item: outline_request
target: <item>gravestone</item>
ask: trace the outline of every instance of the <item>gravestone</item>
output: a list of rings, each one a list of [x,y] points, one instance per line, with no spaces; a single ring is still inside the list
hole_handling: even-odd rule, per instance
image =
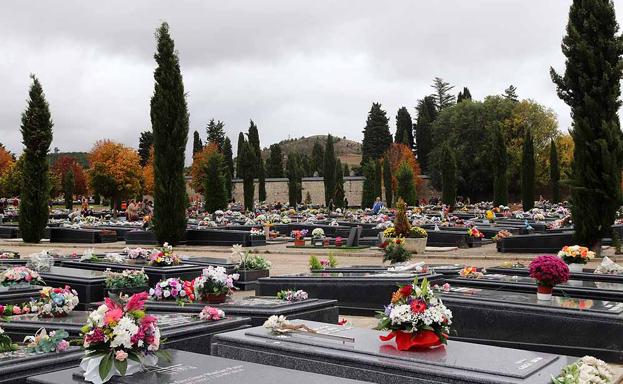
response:
[[[50,242],[53,243],[57,242],[68,243],[100,243],[117,242],[117,237],[116,232],[96,229],[77,229],[57,227],[53,228],[50,228]]]
[[[570,278],[574,280],[602,281],[607,282],[619,283],[623,284],[623,274],[606,274],[594,273],[594,269],[584,268],[582,272],[570,272]],[[528,267],[512,268],[501,266],[487,268],[487,272],[498,274],[525,276],[529,276],[529,272]]]
[[[209,354],[211,338],[214,334],[248,327],[251,319],[231,316],[218,321],[205,321],[198,318],[200,309],[193,314],[165,313],[148,312],[158,318],[158,323],[162,337],[166,339],[166,347],[174,348],[197,353]],[[0,323],[5,332],[15,340],[23,340],[25,336],[33,335],[42,327],[50,331],[56,329],[63,329],[67,331],[71,338],[79,337],[81,327],[87,323],[89,311],[74,311],[65,317],[55,318],[41,318],[34,314],[12,316],[9,320]]]
[[[151,384],[155,383],[166,384],[261,384],[287,383],[308,384],[350,384],[361,383],[356,381],[258,364],[203,355],[177,350],[170,350],[171,361],[159,361],[158,366],[148,368],[144,371],[131,376],[123,377],[114,377],[109,383]],[[72,384],[85,383],[82,369],[77,368],[73,369],[67,369],[31,377],[28,382],[32,384]]]
[[[29,285],[22,284],[24,285],[11,286],[5,287],[0,285],[0,304],[4,305],[9,304],[16,304],[28,302],[33,298],[39,298],[39,291],[43,288],[39,286]]]
[[[136,229],[125,233],[125,238],[126,244],[131,245],[158,245],[158,242],[154,232],[151,231],[137,230]]]
[[[212,355],[313,372],[323,372],[335,376],[368,381],[384,384],[446,383],[466,384],[481,383],[516,384],[520,383],[545,384],[565,366],[573,362],[575,358],[551,354],[467,343],[449,340],[448,345],[430,350],[408,351],[398,351],[393,341],[381,342],[378,337],[389,333],[367,329],[296,321],[305,324],[322,334],[352,338],[354,342],[329,339],[302,333],[283,335],[275,335],[263,327],[259,327],[221,334],[215,337],[212,346]]]
[[[67,284],[77,291],[80,302],[76,309],[87,309],[89,303],[100,301],[104,300],[104,284],[105,278],[103,272],[100,271],[63,267],[52,266],[49,272],[39,272],[47,285],[56,288],[62,288]]]
[[[557,253],[564,246],[573,243],[574,232],[563,232],[561,233],[544,233],[514,236],[501,239],[496,243],[498,252],[523,253]]]
[[[27,352],[23,347],[16,351],[0,353],[0,384],[25,384],[29,376],[42,374],[53,371],[77,366],[84,353],[79,347],[70,347],[67,351],[60,353],[41,353]]]

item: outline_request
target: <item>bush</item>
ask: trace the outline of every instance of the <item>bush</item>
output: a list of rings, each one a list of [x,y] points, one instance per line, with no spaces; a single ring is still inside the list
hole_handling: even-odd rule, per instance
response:
[[[410,252],[405,249],[403,245],[404,239],[400,238],[396,238],[385,242],[382,246],[384,249],[384,255],[383,262],[388,261],[392,264],[403,262],[410,260],[412,256]]]

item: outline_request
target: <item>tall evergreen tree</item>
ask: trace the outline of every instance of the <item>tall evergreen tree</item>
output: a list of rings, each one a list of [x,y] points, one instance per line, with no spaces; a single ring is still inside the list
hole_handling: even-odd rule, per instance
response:
[[[456,100],[455,96],[449,92],[455,87],[449,84],[439,77],[435,77],[433,83],[434,84],[430,86],[436,91],[431,95],[435,103],[435,105],[438,111],[441,111],[446,108],[455,104]]]
[[[343,175],[346,177],[350,176],[350,168],[348,164],[346,163],[344,163],[343,166]]]
[[[370,160],[362,166],[362,171],[364,179],[362,189],[362,197],[361,206],[363,209],[367,208],[371,208],[374,203],[375,199],[375,189],[374,185],[375,171],[375,165],[374,161]]]
[[[261,150],[259,134],[258,128],[256,124],[251,120],[250,125],[247,136],[248,136],[248,141],[254,151],[255,158],[261,158]],[[255,169],[259,171],[259,167],[257,164]]]
[[[258,173],[258,198],[260,202],[265,202],[267,197],[265,183],[265,174],[266,176],[265,165],[263,160],[260,156],[259,158],[258,165],[259,170]]]
[[[369,159],[375,160],[383,156],[383,155],[392,143],[392,137],[389,129],[387,116],[380,103],[373,103],[367,119],[366,126],[363,132],[364,136],[362,146],[362,165],[367,163]]]
[[[75,177],[72,169],[70,168],[65,174],[63,178],[63,189],[65,205],[65,208],[71,210],[73,209],[73,198],[75,186]]]
[[[418,161],[424,173],[429,172],[429,155],[433,149],[432,126],[433,123],[437,117],[437,111],[434,100],[431,96],[428,96],[423,99],[419,100],[418,104],[416,108],[417,112],[417,120],[415,126],[416,152]]]
[[[312,174],[309,176],[314,176],[314,172],[318,172],[318,176],[322,176],[324,168],[324,148],[320,142],[316,140],[313,146],[312,151]]]
[[[48,204],[51,189],[49,176],[47,156],[52,139],[52,130],[53,124],[48,104],[39,81],[35,76],[31,74],[32,82],[29,92],[28,106],[21,116],[21,130],[23,143],[25,147],[23,155],[24,159],[22,172],[24,181],[21,186],[19,218],[19,226],[24,242],[33,243],[38,243],[41,239],[48,220],[49,211]]]
[[[239,153],[240,160],[239,161],[241,172],[241,176],[243,180],[243,194],[244,208],[247,210],[252,211],[254,207],[254,193],[255,189],[254,182],[254,178],[256,174],[255,169],[257,166],[257,159],[255,155],[255,150],[249,142],[243,140]]]
[[[243,147],[243,143],[245,143],[245,137],[243,132],[240,132],[238,138],[237,146],[236,167],[236,177],[238,178],[242,178],[242,173],[243,173],[240,166],[241,152]]]
[[[390,162],[387,156],[383,160],[383,182],[385,189],[386,203],[388,207],[393,207],[393,195],[392,178]]]
[[[374,192],[375,198],[379,196],[382,200],[382,173],[383,169],[382,164],[380,159],[376,159],[374,163],[375,174],[374,175]]]
[[[494,179],[494,184],[493,188],[494,194],[493,201],[496,206],[508,204],[508,155],[505,138],[500,127],[496,127],[493,132],[492,155],[492,160]]]
[[[396,127],[395,142],[404,144],[409,146],[412,150],[414,146],[413,127],[413,123],[410,115],[406,107],[402,107],[397,111],[396,122]]]
[[[532,134],[530,129],[525,129],[524,140],[522,148],[522,159],[521,182],[521,189],[523,209],[525,211],[529,211],[534,207],[535,195],[535,168],[534,147]]]
[[[463,101],[468,100],[472,100],[472,96],[470,90],[466,87],[464,87],[463,90],[462,94],[463,96]]]
[[[618,208],[621,204],[621,171],[623,164],[623,146],[618,111],[621,106],[620,89],[622,70],[623,40],[619,34],[613,2],[609,0],[574,0],[570,8],[567,32],[562,44],[562,50],[567,59],[565,75],[561,76],[551,69],[552,79],[557,86],[559,97],[570,106],[573,120],[571,134],[575,144],[571,176],[572,210],[577,241],[598,251],[603,237],[608,236]]]
[[[506,90],[505,88],[504,95],[502,96],[508,100],[510,100],[514,102],[518,102],[519,100],[519,98],[516,91],[517,91],[517,89],[514,85],[510,85]]]
[[[145,131],[141,133],[139,139],[139,146],[138,151],[140,158],[140,164],[143,168],[147,164],[149,159],[151,148],[153,144],[153,135],[152,131]]]
[[[284,177],[283,162],[283,154],[281,148],[281,146],[277,143],[270,145],[269,149],[270,153],[266,165],[267,174],[269,178],[280,178]]]
[[[216,144],[220,150],[222,150],[226,136],[224,130],[224,123],[220,120],[216,122],[212,118],[206,128],[207,135],[206,144]]]
[[[232,181],[234,173],[234,169],[233,152],[232,148],[231,141],[227,136],[225,138],[222,151],[224,159],[224,163],[225,169],[224,173],[226,192],[227,190],[227,200],[231,199],[232,195]]]
[[[301,168],[302,176],[307,177],[312,177],[314,173],[314,171],[311,157],[304,153],[302,154],[298,154],[299,161],[300,165]],[[287,166],[286,164],[286,168],[287,170]]]
[[[402,162],[398,168],[396,174],[396,182],[397,186],[396,191],[396,198],[397,200],[401,199],[405,201],[407,205],[415,205],[417,201],[417,194],[416,187],[414,181],[414,177],[412,168],[405,162]]]
[[[341,162],[339,158],[338,158],[335,165],[336,171],[336,189],[334,201],[337,208],[344,208],[344,200],[345,196],[344,185],[344,180],[343,167]]]
[[[179,63],[179,59],[175,50],[174,43],[169,33],[169,26],[165,21],[158,29],[156,33],[157,43],[157,51],[154,56],[158,67],[154,70],[155,87],[151,102],[151,118],[154,141],[154,215],[153,220],[155,233],[159,243],[168,242],[173,245],[177,244],[183,239],[186,229],[186,210],[188,203],[184,173],[185,151],[189,128],[189,119],[182,76]]]
[[[554,140],[552,140],[550,146],[550,184],[552,193],[551,198],[551,202],[556,203],[560,202],[560,171],[556,144]]]
[[[288,179],[288,191],[289,205],[295,208],[300,201],[299,197],[302,193],[302,173],[299,161],[298,153],[290,153],[287,158],[286,163],[286,175]]]
[[[448,144],[449,143],[444,143],[442,149],[442,203],[450,206],[454,206],[456,202],[457,180],[457,167],[454,153]]]
[[[223,155],[220,152],[216,151],[209,156],[205,169],[206,176],[204,189],[205,193],[205,209],[209,212],[213,213],[217,210],[225,209],[227,205],[226,187],[225,183],[226,181],[223,172],[226,168]]]
[[[203,148],[203,144],[201,139],[199,133],[195,130],[193,134],[193,156],[197,153],[201,151]],[[142,161],[142,156],[141,159]]]
[[[325,193],[325,205],[329,206],[330,201],[334,199],[336,190],[336,158],[333,141],[333,137],[328,133],[325,147],[324,158],[323,176]]]

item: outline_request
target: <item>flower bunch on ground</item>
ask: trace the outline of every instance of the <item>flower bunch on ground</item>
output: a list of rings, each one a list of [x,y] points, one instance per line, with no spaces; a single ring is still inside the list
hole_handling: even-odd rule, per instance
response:
[[[148,285],[148,277],[143,270],[124,270],[121,272],[114,272],[108,269],[104,272],[105,278],[105,286],[109,289],[132,289],[145,287],[146,289]]]
[[[459,273],[460,276],[466,278],[470,278],[479,279],[484,277],[484,273],[481,271],[479,271],[477,267],[475,267],[469,266],[471,267],[466,267],[462,269]]]
[[[234,288],[233,282],[239,278],[239,274],[233,274],[231,275],[227,274],[225,268],[209,266],[208,268],[203,269],[202,275],[194,279],[193,284],[195,295],[198,299],[205,299],[207,295],[213,295],[217,296],[222,295],[227,295],[231,294]]]
[[[605,384],[612,383],[614,376],[613,372],[605,362],[591,356],[584,356],[578,361],[563,368],[560,375],[556,378],[552,378],[552,384]]]
[[[3,272],[0,272],[0,284],[3,286],[10,286],[23,284],[36,285],[45,285],[45,283],[39,274],[39,273],[24,266],[19,266],[15,267],[9,268]]]
[[[48,334],[44,328],[42,328],[33,336],[27,336],[24,340],[27,351],[37,353],[63,352],[69,348],[70,344],[66,339],[70,335],[64,330],[60,330],[52,331]]]
[[[165,242],[161,248],[157,248],[152,251],[150,255],[148,264],[151,266],[172,266],[181,264],[181,260],[173,251],[173,247]]]
[[[309,297],[308,293],[302,290],[282,290],[277,293],[277,298],[285,301],[292,302],[297,302],[307,300]]]
[[[203,320],[210,321],[215,321],[220,320],[225,318],[225,312],[220,309],[208,306],[205,306],[201,311],[199,315],[199,318]]]
[[[467,234],[472,237],[477,238],[484,238],[484,234],[480,231],[479,231],[477,227],[473,227],[468,229]]]
[[[558,257],[568,264],[576,263],[585,264],[589,261],[595,258],[595,252],[591,251],[586,247],[577,245],[571,246],[564,246],[558,253]]]

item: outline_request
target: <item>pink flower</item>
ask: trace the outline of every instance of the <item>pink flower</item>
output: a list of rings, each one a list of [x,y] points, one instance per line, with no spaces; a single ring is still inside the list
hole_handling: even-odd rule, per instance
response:
[[[442,287],[442,290],[445,292],[449,292],[450,290],[450,285],[449,283],[445,283]]]
[[[13,314],[17,315],[21,314],[21,310],[18,306],[14,306],[13,309]]]
[[[141,310],[144,308],[145,302],[149,296],[147,292],[143,292],[132,295],[128,301],[125,307],[126,311],[130,311]]]
[[[113,322],[118,322],[123,316],[123,311],[122,309],[118,307],[108,311],[105,315],[104,319],[104,323],[108,325],[109,324]]]
[[[5,307],[2,305],[0,305],[0,315],[4,314]]]
[[[124,361],[127,359],[128,355],[125,351],[121,350],[118,350],[115,355],[115,359],[119,361]]]
[[[56,351],[59,352],[63,352],[69,348],[70,344],[66,340],[61,340],[57,345],[56,347]]]

